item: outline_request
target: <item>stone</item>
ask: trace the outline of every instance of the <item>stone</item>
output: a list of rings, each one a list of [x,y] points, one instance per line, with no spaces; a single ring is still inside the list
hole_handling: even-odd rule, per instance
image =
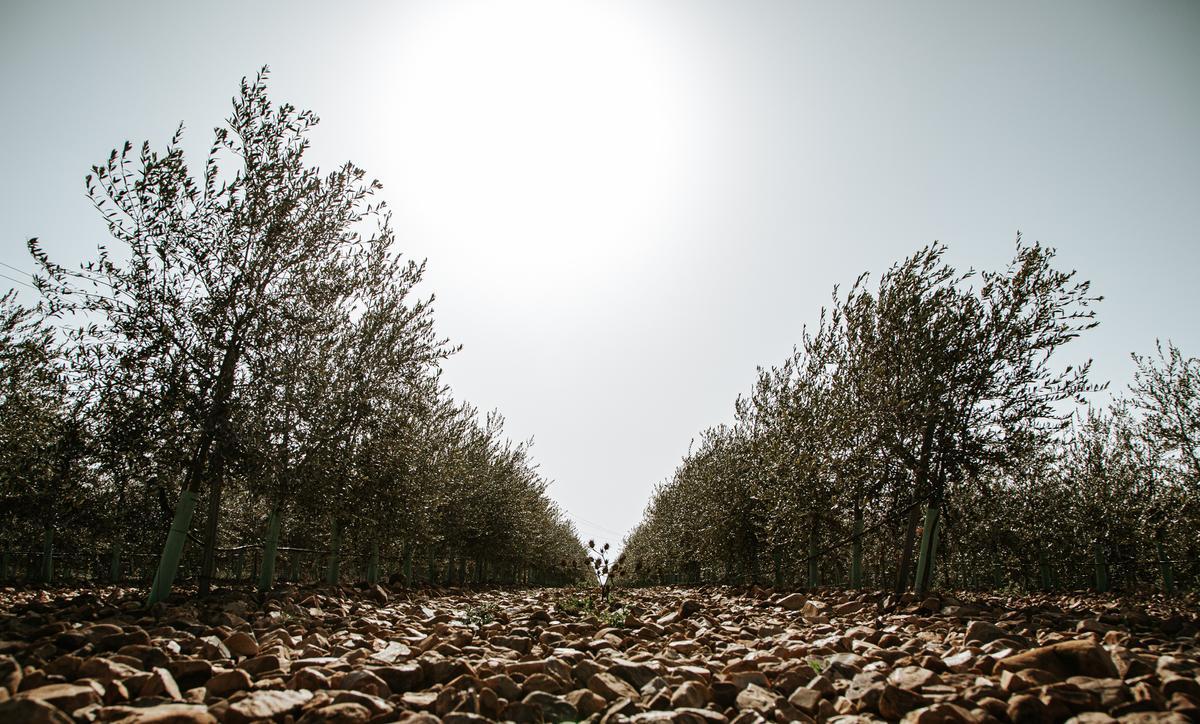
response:
[[[241,657],[253,657],[258,655],[259,651],[259,646],[257,641],[252,634],[241,631],[235,631],[223,640],[223,644],[231,653]]]
[[[565,700],[575,707],[579,715],[587,717],[604,710],[607,702],[603,697],[588,689],[575,689],[564,696]]]
[[[0,701],[0,722],[8,722],[30,724],[72,724],[72,719],[55,706],[47,702],[35,699],[25,698],[16,698],[5,701]]]
[[[893,670],[887,677],[887,681],[895,686],[903,689],[916,690],[928,685],[941,683],[941,679],[936,672],[917,666],[904,666]]]
[[[297,670],[288,681],[288,688],[295,689],[304,689],[315,690],[326,689],[330,687],[330,679],[326,674],[314,668],[308,667]],[[251,681],[249,675],[238,669],[247,682]]]
[[[89,705],[102,702],[103,689],[97,690],[98,686],[75,684],[60,683],[42,686],[17,693],[14,699],[26,699],[44,702],[66,712],[71,712]]]
[[[204,686],[212,674],[213,669],[211,663],[202,659],[187,658],[172,660],[165,666],[175,679],[179,687],[186,690],[200,686]]]
[[[142,685],[138,693],[139,697],[159,696],[177,701],[182,701],[183,697],[177,684],[168,670],[156,667],[150,673],[148,678]]]
[[[1038,724],[1049,720],[1049,712],[1045,704],[1036,696],[1025,694],[1017,694],[1010,699],[1007,706],[1007,714],[1012,724]]]
[[[265,673],[269,672],[282,670],[284,665],[279,656],[272,654],[264,654],[243,660],[238,666],[256,678]]]
[[[609,668],[609,672],[623,679],[632,685],[638,691],[658,675],[654,668],[644,664],[621,659],[615,659]]]
[[[779,600],[776,604],[787,611],[797,611],[802,609],[808,599],[807,596],[801,593],[792,593]]]
[[[541,708],[534,704],[518,701],[514,702],[509,702],[503,709],[501,713],[501,719],[505,721],[517,722],[519,724],[540,724],[544,721]]]
[[[209,679],[205,686],[208,695],[221,698],[225,698],[236,692],[251,689],[252,681],[248,673],[240,669],[221,671]],[[296,687],[300,688],[311,688],[309,687]]]
[[[10,695],[15,694],[19,690],[23,676],[23,671],[21,665],[11,656],[0,656],[0,687],[3,687]]]
[[[815,600],[809,600],[800,608],[800,615],[807,620],[815,621],[825,619],[828,615],[830,606],[826,603]]]
[[[692,599],[685,599],[680,602],[678,609],[678,619],[685,619],[699,612],[702,607],[699,601]]]
[[[874,712],[878,710],[878,701],[886,686],[885,677],[878,671],[860,672],[854,676],[843,695],[856,712]]]
[[[780,698],[777,694],[755,684],[749,684],[739,692],[736,698],[736,705],[739,710],[749,710],[757,712],[765,717],[775,709]]]
[[[369,656],[372,661],[388,664],[393,664],[400,659],[409,657],[412,653],[412,649],[403,643],[398,641],[391,641],[386,643],[383,649],[376,651]]]
[[[90,657],[81,663],[78,673],[78,678],[90,678],[105,683],[110,683],[115,680],[128,678],[138,674],[139,670],[127,664],[103,657]]]
[[[517,636],[496,636],[489,640],[491,644],[516,651],[521,654],[528,654],[531,650],[533,642],[530,638]]]
[[[338,684],[338,688],[362,692],[385,699],[393,694],[388,685],[380,676],[370,670],[361,670],[351,672],[342,677]]]
[[[217,719],[202,705],[172,703],[146,707],[122,707],[121,712],[125,715],[111,720],[120,724],[217,724]]]
[[[510,676],[503,674],[499,674],[482,679],[482,684],[487,687],[496,691],[498,695],[511,701],[518,700],[521,696],[521,688]]]
[[[541,710],[544,721],[549,722],[575,721],[579,714],[575,706],[566,699],[544,692],[536,691],[529,694],[523,699],[524,703],[538,706]]]
[[[290,690],[279,691],[271,690],[259,690],[252,693],[230,705],[223,720],[224,724],[245,724],[264,719],[273,719],[297,712],[305,704],[313,698],[313,693],[306,690]]]
[[[414,663],[409,663],[388,667],[381,667],[370,669],[373,673],[386,683],[389,689],[394,693],[401,693],[418,690],[424,685],[425,677],[423,667]]]
[[[607,672],[600,672],[592,676],[588,682],[588,689],[610,702],[616,701],[620,699],[627,699],[634,701],[641,699],[639,693],[627,682]]]
[[[964,639],[965,643],[985,644],[1003,638],[1007,635],[1005,631],[996,625],[986,621],[976,620],[969,623],[967,627]]]
[[[927,698],[913,691],[890,684],[885,684],[876,704],[877,709],[881,717],[890,720],[898,720],[910,711],[924,707],[931,703]]]
[[[729,721],[728,717],[720,713],[708,709],[684,707],[676,709],[673,713],[673,717],[672,721],[676,724],[723,724]]]
[[[671,694],[670,703],[673,708],[703,708],[712,698],[712,694],[708,687],[701,683],[694,681],[685,681]]]
[[[900,721],[904,724],[976,724],[977,718],[968,710],[960,706],[948,703],[940,703],[908,712]]]
[[[1018,671],[1024,669],[1036,668],[1051,672],[1063,679],[1073,676],[1087,676],[1099,678],[1113,678],[1118,676],[1117,669],[1108,653],[1096,643],[1086,640],[1070,640],[1030,650],[1004,658],[997,662],[995,668],[999,671]]]
[[[345,703],[336,703],[307,711],[298,721],[297,724],[356,724],[369,721],[371,717],[371,711],[361,704],[347,702]]]

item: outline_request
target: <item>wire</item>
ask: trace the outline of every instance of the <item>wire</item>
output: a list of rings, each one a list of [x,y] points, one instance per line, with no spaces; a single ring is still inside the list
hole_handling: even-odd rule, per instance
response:
[[[32,284],[1,273],[0,274],[0,278],[3,278],[25,286],[36,291],[38,291],[37,287]]]

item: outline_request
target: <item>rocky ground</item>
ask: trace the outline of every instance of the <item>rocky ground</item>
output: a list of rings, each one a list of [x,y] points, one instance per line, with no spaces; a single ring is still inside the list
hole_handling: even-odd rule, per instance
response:
[[[1200,653],[1196,598],[1066,596],[889,598],[880,593],[781,593],[759,590],[661,588],[617,591],[612,609],[597,605],[593,595],[580,589],[395,591],[376,589],[288,589],[261,603],[249,594],[227,593],[143,610],[140,591],[114,588],[51,592],[0,590],[0,722],[317,722],[628,721],[721,722],[796,721],[1015,722],[1200,721]]]

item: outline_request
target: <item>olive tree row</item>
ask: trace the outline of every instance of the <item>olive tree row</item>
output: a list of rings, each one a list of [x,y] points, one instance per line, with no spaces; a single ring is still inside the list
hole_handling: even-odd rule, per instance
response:
[[[159,546],[162,552],[150,599],[161,600],[170,590],[183,558],[195,555],[187,540],[196,539],[201,592],[217,577],[219,557],[237,544],[262,541],[262,587],[271,585],[278,549],[321,551],[327,581],[337,581],[344,550],[364,555],[375,578],[381,555],[403,558],[410,577],[415,557],[442,567],[471,560],[472,572],[527,576],[530,568],[564,577],[584,572],[582,545],[548,497],[527,447],[506,441],[501,420],[453,400],[439,377],[441,363],[458,349],[435,333],[431,297],[418,295],[425,265],[401,256],[379,185],[351,162],[324,172],[305,159],[316,115],[269,101],[266,71],[242,83],[226,125],[217,128],[200,178],[193,177],[182,150],[182,125],[163,152],[126,143],[86,177],[88,193],[113,238],[94,259],[70,270],[54,262],[35,238],[28,246],[42,270],[36,281],[43,298],[37,316],[5,299],[5,353],[29,360],[20,373],[44,381],[14,384],[36,399],[11,418],[12,435],[38,438],[11,453],[21,459],[4,468],[3,492],[24,502],[9,509],[15,531],[42,530],[109,542],[113,548]],[[70,518],[70,501],[84,501],[87,521]]]
[[[1063,346],[1096,325],[1089,285],[1054,267],[1054,250],[1018,239],[1012,263],[999,270],[959,272],[945,261],[945,247],[934,243],[888,269],[873,287],[865,274],[843,294],[835,288],[833,302],[784,363],[760,371],[751,391],[736,401],[734,423],[705,430],[671,478],[656,489],[642,522],[626,541],[626,579],[801,580],[813,586],[828,580],[926,590],[937,571],[943,583],[961,585],[1012,578],[1020,571],[1045,569],[1053,561],[1074,561],[1077,570],[1090,570],[1097,547],[1105,558],[1194,560],[1195,498],[1197,474],[1197,363],[1170,347],[1155,360],[1137,357],[1140,371],[1128,394],[1106,411],[1089,410],[1089,394],[1105,387],[1088,382],[1089,363],[1074,366],[1060,359]],[[1165,551],[1144,544],[1134,553],[1129,540],[1155,540]]]

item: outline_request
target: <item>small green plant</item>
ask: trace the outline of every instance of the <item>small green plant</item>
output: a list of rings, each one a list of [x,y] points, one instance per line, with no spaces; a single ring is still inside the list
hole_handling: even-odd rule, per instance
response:
[[[581,596],[577,595],[560,598],[556,602],[556,608],[563,612],[571,614],[583,614],[595,612],[595,600],[590,596]]]
[[[822,673],[823,667],[821,660],[814,658],[809,658],[807,663],[817,676]]]
[[[605,612],[597,614],[597,619],[598,617],[604,627],[611,627],[615,628],[623,626],[626,616],[626,610],[623,607],[619,608],[611,608]]]
[[[496,620],[496,614],[498,610],[498,606],[494,603],[488,602],[469,608],[466,612],[466,622],[470,625],[477,628],[484,626]]]

